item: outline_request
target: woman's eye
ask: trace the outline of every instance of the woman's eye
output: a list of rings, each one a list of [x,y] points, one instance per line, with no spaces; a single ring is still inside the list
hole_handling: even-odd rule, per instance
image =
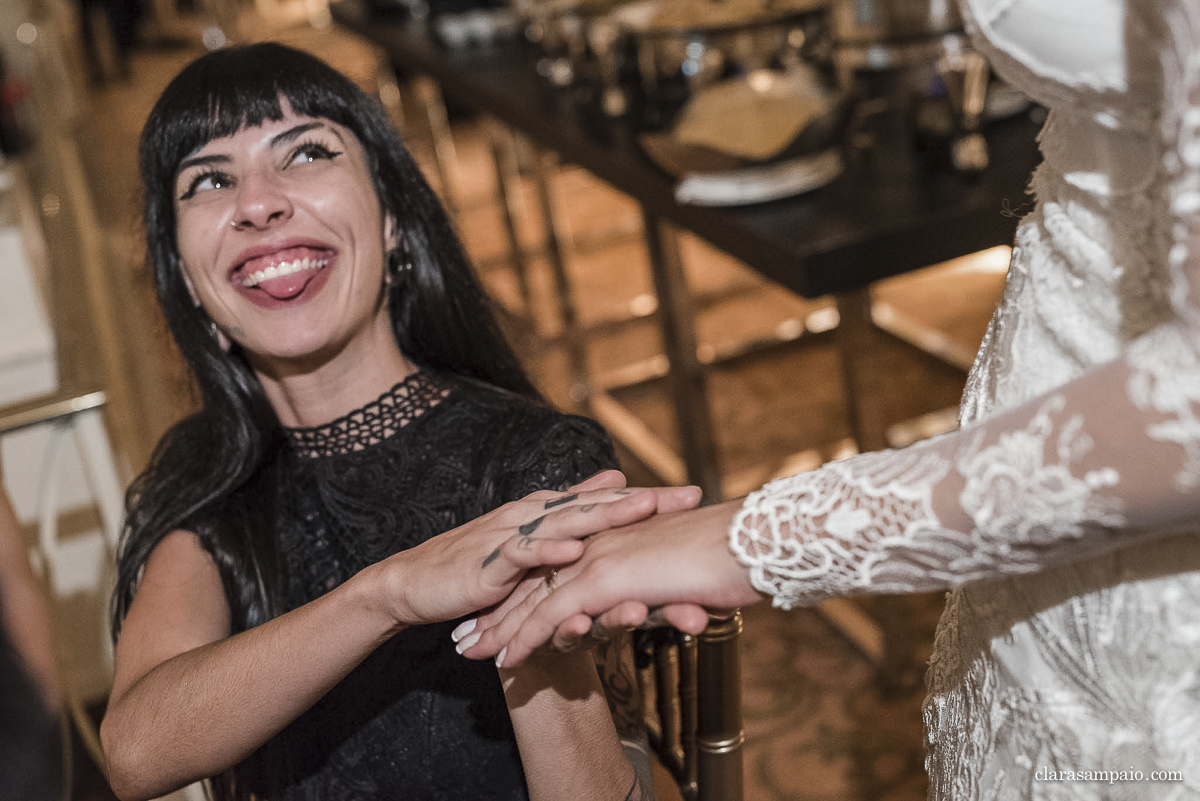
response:
[[[227,187],[232,183],[228,175],[215,171],[206,171],[196,175],[188,182],[185,190],[180,199],[185,201],[198,193]]]
[[[299,164],[310,163],[318,161],[330,160],[341,154],[317,142],[309,142],[300,146],[292,153],[291,164]]]

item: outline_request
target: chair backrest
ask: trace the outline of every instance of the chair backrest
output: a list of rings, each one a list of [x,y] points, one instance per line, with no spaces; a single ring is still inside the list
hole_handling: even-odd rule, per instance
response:
[[[48,429],[39,465],[23,464],[15,467],[33,472],[38,476],[36,538],[30,548],[30,558],[51,600],[56,601],[54,570],[61,562],[59,528],[61,476],[66,439],[73,434],[83,463],[88,489],[100,518],[104,544],[104,562],[111,563],[121,523],[123,500],[114,462],[99,412],[105,401],[103,392],[95,392],[68,397],[56,397],[8,408],[0,417],[0,437],[35,427]],[[87,751],[97,765],[104,766],[104,759],[95,725],[87,712],[85,699],[73,681],[65,681],[67,712]],[[111,653],[108,634],[104,629],[99,636],[104,671],[111,669]],[[68,749],[64,768],[68,774],[65,786],[71,787],[72,760]]]
[[[646,700],[646,720],[652,749],[677,783],[685,801],[740,801],[743,797],[743,757],[744,732],[742,716],[739,645],[743,622],[738,610],[728,617],[713,619],[707,629],[696,637],[665,627],[638,632],[634,644],[643,696]]]

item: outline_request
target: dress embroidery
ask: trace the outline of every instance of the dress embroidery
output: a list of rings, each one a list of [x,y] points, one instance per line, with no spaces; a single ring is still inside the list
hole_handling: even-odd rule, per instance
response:
[[[929,503],[929,485],[945,474],[948,465],[936,455],[914,447],[901,460],[867,455],[850,463],[831,463],[825,469],[777,480],[748,497],[732,529],[731,544],[736,556],[750,568],[752,581],[759,590],[773,595],[775,605],[785,608],[814,603],[834,595],[850,594],[883,581],[876,573],[887,552],[888,541],[906,541],[938,526]],[[824,530],[832,536],[818,536]]]
[[[1155,440],[1174,443],[1184,451],[1185,459],[1172,483],[1181,491],[1195,490],[1200,484],[1200,373],[1195,350],[1191,343],[1180,341],[1174,329],[1164,329],[1132,345],[1130,359],[1135,368],[1128,383],[1127,392],[1132,401],[1142,412],[1161,414],[1164,419],[1146,426],[1148,435]]]
[[[967,564],[954,566],[954,572],[966,580],[981,578],[1002,561],[1011,561],[1013,573],[1022,561],[1021,548],[1050,545],[1061,538],[1078,539],[1091,526],[1114,527],[1123,523],[1117,499],[1102,495],[1099,491],[1117,484],[1119,476],[1111,467],[1087,472],[1076,478],[1071,468],[1093,449],[1091,438],[1082,431],[1083,419],[1074,414],[1056,429],[1051,414],[1062,411],[1065,401],[1061,396],[1051,396],[1022,430],[1003,433],[995,445],[984,447],[982,434],[974,433],[957,457],[957,469],[966,482],[958,500],[974,524],[970,540],[981,571],[977,576]],[[1039,567],[1037,550],[1029,552],[1030,567]]]
[[[899,453],[871,454],[773,482],[747,498],[731,532],[731,548],[750,571],[755,588],[774,597],[774,604],[786,608],[869,590],[876,592],[903,591],[932,580],[953,587],[1003,571],[1011,574],[1041,568],[1042,547],[1067,539],[1078,539],[1090,528],[1113,528],[1123,523],[1117,500],[1100,493],[1118,482],[1117,472],[1107,468],[1073,476],[1071,467],[1091,450],[1091,441],[1081,430],[1082,420],[1076,415],[1056,430],[1051,415],[1062,410],[1063,398],[1051,397],[1023,430],[1004,433],[996,444],[984,447],[982,434],[972,435],[956,455],[955,469],[964,483],[958,501],[974,525],[967,533],[945,529],[932,509],[931,489],[947,475],[951,465],[937,451],[920,444]]]

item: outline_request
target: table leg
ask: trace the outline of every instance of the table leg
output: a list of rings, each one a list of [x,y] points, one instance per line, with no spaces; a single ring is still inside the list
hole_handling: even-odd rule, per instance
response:
[[[707,392],[706,368],[698,358],[693,312],[678,246],[678,236],[674,227],[643,209],[645,236],[657,298],[663,344],[670,366],[669,381],[688,481],[701,487],[707,502],[718,502],[722,496],[721,478]]]
[[[879,380],[880,372],[874,363],[877,351],[878,340],[871,312],[871,301],[869,289],[863,289],[838,295],[836,300],[839,319],[837,339],[839,345],[846,411],[852,434],[859,452],[881,450],[887,448],[886,425],[883,413],[884,395]]]

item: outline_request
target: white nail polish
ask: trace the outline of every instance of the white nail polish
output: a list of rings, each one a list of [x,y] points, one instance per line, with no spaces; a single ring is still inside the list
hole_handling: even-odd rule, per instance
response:
[[[452,631],[451,638],[456,643],[474,630],[477,624],[477,619],[469,619],[461,624]]]
[[[506,654],[507,648],[505,647],[498,653],[496,657],[495,662],[497,668],[503,667],[503,661]]]
[[[478,642],[481,636],[481,633],[472,633],[459,640],[456,646],[456,651],[460,654]]]

